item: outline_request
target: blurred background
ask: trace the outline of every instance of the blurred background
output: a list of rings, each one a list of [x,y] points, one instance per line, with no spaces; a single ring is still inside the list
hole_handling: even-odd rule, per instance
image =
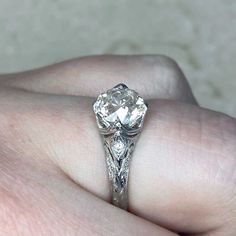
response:
[[[202,106],[224,112],[236,118],[236,0],[200,0],[196,1],[184,0],[87,0],[0,0],[0,73],[6,73],[32,69],[64,60],[85,55],[110,53],[117,54],[164,54],[173,58],[179,63],[189,80],[195,95]]]

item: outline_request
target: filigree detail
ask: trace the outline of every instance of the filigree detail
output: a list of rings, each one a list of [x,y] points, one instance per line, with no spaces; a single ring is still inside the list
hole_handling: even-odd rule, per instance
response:
[[[113,204],[121,207],[119,204],[127,204],[127,188],[129,173],[129,166],[132,155],[134,148],[136,142],[137,136],[127,137],[122,133],[118,132],[110,136],[104,136],[104,144],[106,155],[106,161],[108,169],[109,179],[111,182],[111,189],[113,197]],[[123,150],[120,151],[121,155],[117,156],[112,149],[115,141],[122,140],[124,145]],[[127,208],[127,206],[123,205],[122,208]]]

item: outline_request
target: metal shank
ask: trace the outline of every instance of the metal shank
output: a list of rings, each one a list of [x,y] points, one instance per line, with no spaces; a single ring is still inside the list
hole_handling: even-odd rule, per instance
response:
[[[106,161],[111,189],[112,199],[112,203],[116,206],[125,210],[127,210],[128,206],[128,186],[129,168],[132,155],[137,139],[139,135],[137,134],[134,136],[127,136],[125,132],[117,131],[116,133],[109,135],[103,135],[104,139],[104,145],[106,157]]]

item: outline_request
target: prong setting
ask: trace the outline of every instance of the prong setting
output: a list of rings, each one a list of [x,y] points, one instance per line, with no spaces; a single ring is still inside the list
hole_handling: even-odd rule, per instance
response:
[[[119,84],[115,86],[115,87],[100,95],[98,97],[96,101],[93,106],[94,111],[96,115],[99,128],[103,133],[107,133],[115,131],[118,128],[123,128],[129,133],[139,133],[143,125],[144,120],[147,109],[147,104],[142,97],[139,96],[137,92],[128,88],[125,84]]]

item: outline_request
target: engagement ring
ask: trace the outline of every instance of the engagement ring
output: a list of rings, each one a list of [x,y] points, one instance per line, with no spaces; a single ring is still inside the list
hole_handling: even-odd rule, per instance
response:
[[[145,116],[147,109],[147,104],[141,96],[135,91],[130,89],[124,84],[119,84],[113,88],[99,95],[97,99],[93,105],[93,109],[95,113],[98,127],[103,138],[109,179],[111,187],[112,201],[114,205],[126,210],[128,207],[128,184],[129,168],[132,154],[139,135],[143,126]]]

